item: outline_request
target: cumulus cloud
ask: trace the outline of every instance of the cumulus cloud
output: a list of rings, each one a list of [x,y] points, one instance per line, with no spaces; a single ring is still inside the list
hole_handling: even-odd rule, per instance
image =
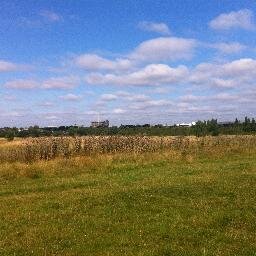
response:
[[[89,70],[125,70],[131,68],[132,65],[129,59],[119,59],[111,60],[107,59],[95,54],[84,54],[75,58],[75,64],[80,67]]]
[[[189,78],[189,82],[200,85],[217,87],[222,88],[230,88],[234,87],[243,86],[249,83],[249,84],[254,82],[256,78],[256,60],[248,58],[244,58],[221,64],[204,63],[200,64],[193,69]]]
[[[250,85],[256,80],[256,60],[249,58],[242,58],[236,60],[224,63],[202,63],[190,69],[187,67],[182,65],[174,67],[164,64],[149,64],[142,68],[139,68],[135,71],[116,74],[117,73],[90,73],[85,76],[85,80],[88,84],[95,85],[104,85],[127,86],[165,86],[186,84],[197,85],[205,87],[212,87],[226,89]],[[109,95],[104,96],[106,101],[116,99],[117,93],[115,96]],[[140,100],[144,100],[143,96]],[[120,95],[122,98],[124,95]]]
[[[239,28],[243,29],[250,30],[255,28],[254,17],[253,12],[247,9],[243,9],[238,11],[233,11],[229,13],[224,13],[220,15],[211,21],[210,21],[209,25],[212,29],[219,30],[226,30],[235,28]]]
[[[171,89],[172,88],[164,87],[154,87],[156,88],[151,88],[146,91],[150,94],[156,95],[161,94],[166,94],[170,93]]]
[[[220,93],[216,95],[209,97],[213,100],[226,101],[235,101],[239,100],[239,96],[237,95],[232,94],[228,93]]]
[[[192,57],[194,50],[197,45],[196,40],[192,39],[179,38],[175,37],[161,37],[149,40],[148,40],[141,43],[129,56],[132,59],[136,61],[154,62],[163,61],[171,61],[183,59],[188,59]]]
[[[147,101],[151,98],[150,97],[144,94],[140,94],[132,93],[124,91],[117,91],[116,93],[112,94],[102,94],[100,97],[100,102],[108,102],[113,101],[120,100],[123,102],[142,102]]]
[[[200,68],[196,68],[195,70],[191,71],[191,75],[189,77],[188,82],[192,84],[200,86],[204,88],[208,88],[210,87],[222,89],[234,88],[235,87],[239,84],[238,80],[231,78],[226,77],[225,75],[217,74],[217,71],[207,70],[202,71]],[[216,66],[216,68],[220,68],[220,66]]]
[[[1,113],[0,116],[3,117],[9,118],[10,117],[14,118],[23,117],[25,116],[25,114],[17,111],[9,111],[7,112]]]
[[[4,84],[4,87],[12,89],[33,89],[39,87],[39,83],[33,80],[20,79],[16,79],[16,80],[9,81]]]
[[[215,94],[207,92],[203,95],[200,95],[201,91],[197,91],[198,94],[190,94],[182,96],[175,100],[175,110],[179,111],[185,115],[183,116],[187,116],[187,114],[192,113],[199,115],[199,118],[202,119],[202,113],[208,113],[212,115],[210,117],[225,119],[226,119],[229,114],[232,119],[238,116],[251,110],[255,101],[255,93],[254,95],[249,92],[252,90],[247,88],[242,90],[230,90],[227,92],[223,92]],[[196,91],[193,92],[196,93]]]
[[[72,76],[65,76],[63,77],[54,77],[40,82],[35,80],[29,79],[18,79],[9,81],[4,84],[4,87],[14,89],[32,89],[36,88],[47,89],[71,89],[75,87],[76,87],[79,82],[79,78]]]
[[[79,80],[77,77],[71,76],[66,76],[64,77],[57,77],[51,78],[47,80],[45,80],[42,84],[42,88],[47,89],[71,89],[75,87],[76,87],[79,82]]]
[[[18,69],[18,65],[14,64],[14,63],[2,60],[0,60],[0,74],[1,72],[5,72],[16,71]]]
[[[127,110],[120,108],[116,108],[112,110],[112,113],[115,114],[123,114],[127,112]]]
[[[55,104],[53,102],[49,101],[44,101],[46,102],[42,102],[38,104],[38,106],[45,107],[53,107]]]
[[[209,84],[207,84],[213,87],[222,88],[232,88],[237,86],[237,81],[236,81],[233,79],[225,79],[217,78],[213,78],[209,80]]]
[[[147,31],[154,32],[164,35],[170,35],[171,32],[170,31],[169,26],[164,23],[159,23],[143,21],[139,23],[138,26],[139,29]]]
[[[150,85],[171,84],[176,83],[182,81],[184,77],[188,75],[188,69],[184,66],[180,66],[173,68],[167,65],[163,64],[151,64],[137,71],[127,74],[116,75],[114,74],[102,74],[98,73],[90,74],[86,76],[86,82],[90,84],[127,85],[138,85],[136,86]]]
[[[43,117],[47,120],[55,120],[59,119],[59,117],[55,115],[46,115]]]
[[[77,66],[86,70],[91,71],[102,71],[123,72],[130,72],[131,70],[135,70],[138,65],[145,63],[161,62],[173,61],[191,58],[197,45],[197,41],[193,39],[180,38],[172,37],[161,37],[145,41],[140,44],[133,50],[129,54],[123,55],[123,58],[108,59],[103,57],[96,54],[92,54],[88,53],[80,55],[74,58],[73,63]]]
[[[230,93],[219,93],[215,95],[196,95],[190,94],[181,96],[178,100],[179,100],[183,103],[184,102],[197,103],[201,101],[205,102],[206,100],[209,104],[209,101],[222,101],[220,102],[227,101],[232,101],[237,100],[239,99],[238,95],[237,95]]]
[[[224,54],[232,54],[239,53],[246,49],[246,46],[237,42],[232,42],[230,43],[220,43],[210,44],[209,46],[213,48],[218,50],[220,52]]]
[[[167,107],[173,105],[173,102],[169,100],[163,99],[155,100],[157,99],[148,100],[143,102],[134,103],[129,106],[130,109],[137,110],[143,110],[147,109],[156,108]]]
[[[101,94],[100,100],[103,101],[107,102],[117,100],[118,98],[118,96],[114,94],[103,94],[102,96]]]
[[[73,94],[71,93],[64,95],[58,97],[61,99],[69,101],[78,101],[82,99],[82,96]]]
[[[126,96],[123,91],[123,93],[121,92],[117,92],[117,96],[118,95],[124,100],[130,101],[133,102],[144,102],[150,99],[150,97],[144,94],[138,94],[126,93]]]
[[[225,64],[221,67],[223,67],[222,71],[224,74],[225,75],[233,77],[241,77],[241,76],[245,78],[247,77],[250,78],[255,78],[256,74],[256,60],[249,58],[245,58],[237,60]]]
[[[147,110],[160,109],[163,107],[168,107],[174,104],[173,103],[173,102],[168,99],[154,99],[147,95],[138,93],[133,93],[125,91],[118,91],[118,92],[111,94],[105,94],[101,95],[99,99],[98,104],[96,104],[96,107],[101,106],[101,104],[105,104],[107,102],[116,101],[115,106],[118,106],[109,113],[117,114],[127,113],[128,111],[130,115],[132,111],[142,111]],[[100,109],[99,112],[105,111],[104,109]]]
[[[201,100],[205,98],[204,96],[195,95],[191,94],[186,94],[188,95],[184,95],[180,97],[179,96],[179,100],[181,100],[183,102],[195,102],[199,100]],[[187,106],[186,104],[185,106]]]

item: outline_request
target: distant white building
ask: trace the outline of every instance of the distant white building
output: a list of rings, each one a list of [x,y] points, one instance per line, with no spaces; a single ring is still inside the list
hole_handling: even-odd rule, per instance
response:
[[[196,122],[193,122],[189,123],[184,123],[176,124],[176,126],[183,127],[190,127],[196,125]]]

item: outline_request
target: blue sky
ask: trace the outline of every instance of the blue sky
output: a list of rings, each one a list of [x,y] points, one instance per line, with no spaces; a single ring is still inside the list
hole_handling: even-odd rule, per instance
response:
[[[36,0],[1,1],[0,13],[1,17],[0,32],[0,126],[59,125],[67,125],[74,124],[87,125],[99,115],[103,119],[109,119],[111,124],[144,123],[173,123],[194,121],[200,119],[218,118],[220,120],[231,120],[236,117],[255,116],[256,112],[255,102],[256,98],[256,22],[255,17],[256,1],[232,1],[228,0],[216,1],[191,0],[175,1],[169,0],[121,1],[89,0],[85,1],[57,0],[45,1]]]

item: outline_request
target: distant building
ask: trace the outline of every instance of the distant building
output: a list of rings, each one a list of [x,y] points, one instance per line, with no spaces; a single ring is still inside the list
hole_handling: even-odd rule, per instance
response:
[[[109,121],[107,120],[103,121],[95,121],[91,122],[91,127],[94,128],[105,128],[109,127]]]
[[[189,123],[184,123],[176,124],[176,126],[183,127],[190,127],[196,125],[196,122],[193,122]]]

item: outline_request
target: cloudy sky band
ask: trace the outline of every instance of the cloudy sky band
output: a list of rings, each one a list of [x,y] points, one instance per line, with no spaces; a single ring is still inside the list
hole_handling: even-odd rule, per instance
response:
[[[126,17],[133,25],[134,38],[127,42],[117,34],[106,42],[106,48],[97,48],[101,43],[95,41],[95,48],[91,47],[77,34],[77,45],[69,48],[69,23],[77,27],[77,33],[85,20],[80,11],[67,13],[66,8],[60,8],[56,3],[52,4],[57,8],[49,8],[48,4],[37,9],[37,14],[19,17],[17,19],[23,18],[22,29],[40,39],[42,32],[50,38],[52,34],[65,33],[67,40],[61,52],[51,52],[57,45],[49,45],[50,50],[45,52],[45,46],[33,45],[39,49],[38,55],[28,56],[24,53],[24,59],[18,49],[11,54],[0,54],[0,106],[2,110],[0,120],[3,126],[7,125],[24,126],[36,124],[43,125],[56,125],[77,123],[86,125],[100,113],[101,117],[110,119],[113,124],[130,123],[142,123],[148,120],[152,123],[170,123],[208,118],[219,118],[225,120],[246,115],[256,115],[256,109],[252,106],[256,98],[255,90],[256,72],[256,50],[254,42],[256,25],[255,20],[255,6],[248,7],[241,2],[239,8],[209,13],[209,19],[200,25],[204,26],[203,33],[213,35],[209,38],[186,26],[187,32],[178,31],[172,19],[157,19],[149,14],[141,19],[132,15]],[[98,24],[94,24],[94,29],[98,29],[98,35],[91,33],[91,41],[105,37],[105,31],[101,31]],[[13,40],[13,35],[6,35],[7,42]],[[109,46],[112,41],[113,48],[110,52]],[[169,5],[169,13],[174,15]],[[124,46],[121,51],[119,44]],[[10,17],[4,17],[6,22]],[[6,4],[5,9],[11,7]],[[110,33],[115,34],[110,28]]]

